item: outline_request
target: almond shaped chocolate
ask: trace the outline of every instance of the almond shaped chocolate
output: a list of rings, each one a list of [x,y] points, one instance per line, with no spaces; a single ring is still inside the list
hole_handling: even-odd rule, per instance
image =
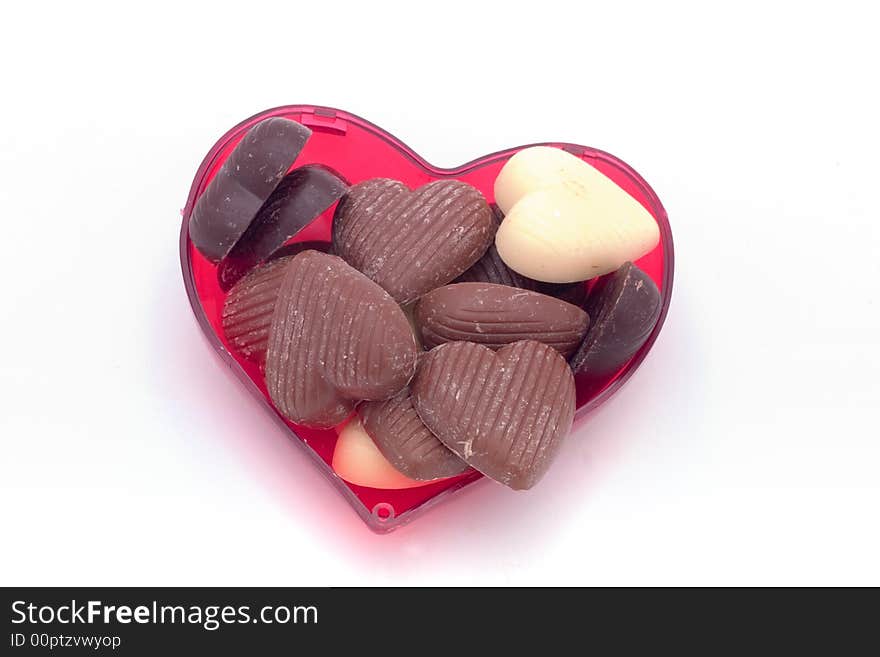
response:
[[[454,341],[471,341],[495,349],[520,340],[534,340],[551,346],[567,358],[581,344],[589,324],[588,314],[578,307],[558,299],[533,291],[493,283],[457,283],[435,289],[422,297],[416,307],[414,317],[424,346],[429,349],[441,344]]]
[[[218,279],[222,289],[227,290],[256,265],[269,257],[290,239],[314,221],[345,193],[347,185],[335,172],[320,164],[310,164],[298,168],[285,176],[263,205],[245,232],[218,267]]]
[[[255,218],[261,207],[278,185],[301,151],[311,134],[311,130],[294,121],[278,117],[273,117],[264,120],[251,127],[226,160],[195,204],[189,223],[189,236],[196,248],[210,261],[217,262],[227,255]]]
[[[337,206],[333,224],[333,250],[354,267],[385,289],[399,303],[404,304],[415,300],[428,291],[449,282],[470,268],[488,249],[494,237],[496,226],[491,210],[482,194],[470,184],[454,180],[433,181],[411,192],[403,183],[389,179],[375,178],[353,185]]]
[[[422,358],[411,386],[413,405],[425,425],[451,450],[471,466],[491,478],[517,490],[531,488],[545,474],[572,424],[575,410],[575,389],[573,375],[565,360],[552,348],[536,341],[521,341],[503,347],[495,353],[487,347],[470,342],[453,342],[438,346]]]
[[[409,389],[405,389],[389,400],[374,402],[363,402],[356,409],[365,430],[388,461],[401,473],[414,480],[427,481],[455,476],[468,470],[469,466],[445,446],[423,423],[413,407]]]
[[[315,251],[306,251],[294,257],[285,267],[271,322],[265,368],[268,392],[278,411],[291,421],[310,427],[328,428],[347,418],[358,400],[381,400],[390,398],[406,386],[416,369],[417,348],[410,325],[402,310],[385,291],[338,257]]]
[[[586,307],[592,319],[592,323],[581,345],[571,360],[571,367],[578,376],[601,378],[613,374],[628,361],[645,342],[650,335],[659,317],[662,305],[659,291],[651,278],[631,262],[627,262],[614,273],[603,277],[596,283],[587,300]]]

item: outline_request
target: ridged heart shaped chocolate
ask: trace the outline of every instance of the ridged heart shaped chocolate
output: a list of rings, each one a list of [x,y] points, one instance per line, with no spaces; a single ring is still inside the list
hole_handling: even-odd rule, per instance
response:
[[[283,277],[285,267],[292,257],[306,250],[326,251],[330,243],[311,241],[291,244],[276,251],[268,262],[258,265],[232,287],[224,303],[221,318],[224,335],[238,353],[255,362],[263,365],[268,344],[268,336],[276,301]]]
[[[468,465],[446,447],[424,424],[413,407],[409,388],[388,400],[377,402],[364,402],[358,406],[357,411],[365,430],[388,461],[401,473],[412,479],[426,481],[454,476],[462,473],[468,469]]]
[[[536,340],[554,348],[567,358],[582,342],[589,323],[588,314],[576,306],[552,297],[536,292],[498,284],[472,282],[454,284],[435,289],[422,297],[416,306],[414,318],[425,348],[430,349],[440,344],[453,341],[470,341],[496,349],[519,340]]]
[[[353,186],[337,206],[333,223],[333,250],[354,267],[376,282],[401,304],[411,302],[430,290],[449,282],[467,270],[486,252],[493,240],[496,226],[491,210],[482,194],[469,184],[454,180],[436,180],[412,191],[399,181],[378,178],[366,180]]]
[[[565,360],[552,348],[535,341],[519,341],[494,352],[487,347],[470,342],[452,342],[441,345],[422,357],[411,387],[413,404],[424,424],[452,451],[477,470],[514,489],[530,489],[545,473],[572,424],[575,407],[575,389],[573,375]]]
[[[409,322],[400,308],[384,290],[337,257],[315,251],[306,251],[293,258],[285,268],[271,323],[266,361],[266,382],[269,394],[277,409],[290,420],[305,426],[325,428],[338,424],[350,414],[358,400],[381,400],[389,398],[405,387],[415,371],[417,350]]]
[[[264,362],[268,343],[269,331],[276,302],[286,268],[293,256],[287,256],[259,266],[250,272],[233,286],[224,304],[221,317],[224,334],[235,350],[250,360],[259,363]]]

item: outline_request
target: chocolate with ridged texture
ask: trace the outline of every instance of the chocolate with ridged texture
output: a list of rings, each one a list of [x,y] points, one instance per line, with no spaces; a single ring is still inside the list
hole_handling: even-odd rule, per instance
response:
[[[469,466],[445,446],[423,423],[413,407],[409,389],[405,389],[389,400],[377,402],[363,402],[356,408],[365,430],[385,457],[397,470],[411,479],[427,481],[458,475],[468,470]]]
[[[413,301],[428,291],[451,281],[471,267],[486,251],[492,243],[496,227],[492,212],[481,193],[469,184],[454,180],[433,181],[411,192],[403,183],[388,179],[375,178],[354,185],[337,205],[333,225],[333,243],[335,252],[385,289],[401,304]]]
[[[307,250],[327,252],[330,246],[329,242],[309,241],[286,245],[271,255],[267,261],[253,269],[233,286],[226,298],[221,316],[221,321],[226,338],[233,346],[236,352],[257,363],[264,364],[268,340],[268,332],[278,292],[283,276],[283,266],[295,255]]]
[[[558,298],[581,307],[586,298],[586,286],[585,282],[558,284],[539,282],[522,275],[508,267],[501,258],[494,243],[493,243],[482,257],[471,267],[454,280],[455,283],[466,282],[484,282],[510,286],[535,291]],[[497,226],[503,219],[503,215],[496,205],[491,206]]]
[[[575,388],[572,373],[565,360],[552,348],[536,341],[521,341],[506,346],[495,352],[484,346],[469,342],[454,342],[440,345],[423,357],[411,386],[413,405],[425,425],[451,450],[471,466],[491,478],[517,490],[532,488],[546,472],[572,425],[575,407]]]
[[[504,285],[487,283],[457,283],[435,289],[422,297],[417,304],[414,316],[424,346],[429,349],[443,343],[455,341],[471,341],[495,349],[520,340],[534,340],[551,346],[567,358],[581,343],[589,325],[589,318],[586,312],[576,306],[547,295]]]
[[[316,163],[297,168],[285,176],[263,205],[245,232],[218,267],[218,279],[222,289],[227,290],[256,265],[269,257],[286,242],[315,220],[343,195],[348,187],[341,177],[327,167]]]
[[[293,258],[285,268],[270,327],[265,370],[269,395],[279,412],[293,422],[311,427],[326,428],[336,425],[350,414],[358,400],[382,400],[390,398],[405,387],[415,372],[417,349],[410,325],[400,308],[386,292],[340,258],[315,251],[304,251]]]
[[[311,134],[309,129],[296,122],[279,117],[273,117],[264,120],[251,127],[226,160],[195,204],[189,223],[189,235],[195,247],[211,262],[217,262],[227,255],[246,230],[297,157]]]
[[[661,310],[661,300],[659,292],[651,277],[628,261],[615,272],[599,279],[587,299],[586,307],[592,319],[592,323],[580,347],[571,360],[571,366],[578,377],[593,378],[603,378],[615,373],[633,356],[649,337],[659,317]]]
[[[233,286],[224,303],[221,319],[224,334],[235,350],[249,360],[262,364],[265,360],[270,326],[279,289],[283,280],[285,267],[294,257],[289,255],[258,266]]]

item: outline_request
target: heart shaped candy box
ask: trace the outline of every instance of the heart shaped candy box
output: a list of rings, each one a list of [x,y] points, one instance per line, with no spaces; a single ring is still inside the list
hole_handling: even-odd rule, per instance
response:
[[[331,168],[352,185],[370,178],[388,178],[400,181],[413,189],[435,180],[454,179],[463,181],[480,190],[488,202],[494,202],[493,184],[506,161],[526,145],[488,155],[456,168],[444,169],[432,166],[395,137],[360,117],[337,109],[307,105],[290,105],[261,112],[231,129],[209,151],[195,175],[184,210],[180,241],[180,252],[184,283],[195,316],[211,345],[249,391],[256,396],[277,421],[304,450],[374,532],[385,532],[406,523],[434,504],[483,477],[474,470],[452,477],[412,488],[380,489],[355,485],[340,478],[331,467],[339,429],[315,429],[296,425],[279,414],[269,399],[265,377],[258,364],[241,356],[229,345],[222,329],[221,314],[227,294],[218,280],[217,265],[204,257],[193,245],[188,230],[194,205],[237,144],[252,126],[269,117],[283,117],[305,125],[313,132],[292,168],[315,163]],[[653,190],[632,168],[608,153],[571,143],[547,142],[579,157],[608,177],[647,209],[659,226],[660,240],[656,247],[634,263],[656,283],[661,299],[660,315],[647,341],[621,368],[599,379],[576,378],[577,419],[609,399],[637,369],[661,330],[671,296],[673,273],[673,241],[666,213]],[[335,203],[295,236],[290,242],[330,241]]]

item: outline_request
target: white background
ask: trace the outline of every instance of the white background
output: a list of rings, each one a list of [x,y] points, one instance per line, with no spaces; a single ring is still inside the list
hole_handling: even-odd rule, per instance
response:
[[[878,42],[869,3],[692,3],[500,3],[408,2],[400,6],[289,1],[284,3],[112,3],[5,3],[0,11],[0,428],[0,583],[121,585],[562,584],[880,584],[880,298]],[[375,121],[438,165],[453,165],[510,145],[558,138],[610,150],[636,167],[655,188],[671,216],[676,248],[675,290],[667,323],[648,359],[622,392],[579,426],[543,483],[524,495],[484,482],[390,536],[374,536],[215,358],[187,307],[178,261],[179,214],[195,170],[214,141],[236,122],[266,107],[301,102],[342,107]]]

